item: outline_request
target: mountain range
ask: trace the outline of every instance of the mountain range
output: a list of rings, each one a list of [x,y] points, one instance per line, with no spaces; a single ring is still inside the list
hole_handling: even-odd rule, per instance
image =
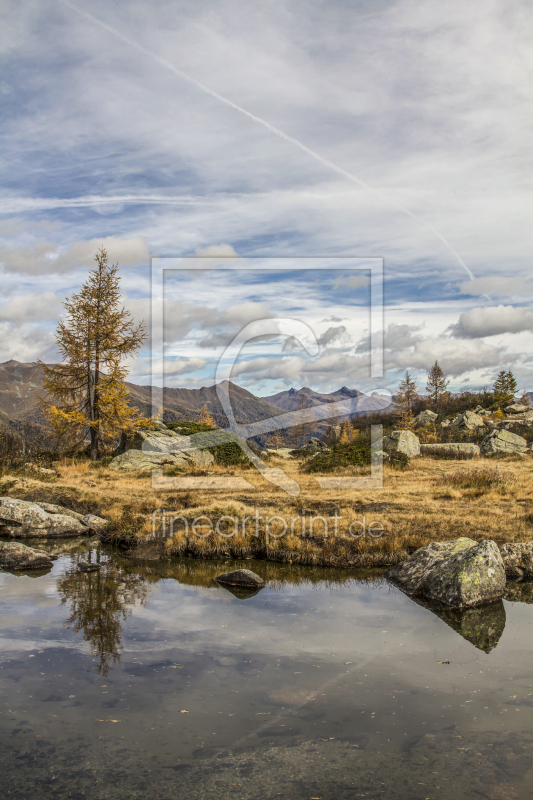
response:
[[[230,382],[229,392],[233,410],[237,422],[244,423],[268,419],[288,411],[292,411],[338,401],[351,401],[350,416],[383,409],[389,404],[389,398],[374,394],[370,398],[358,390],[345,387],[329,394],[322,394],[307,387],[289,390],[265,397],[258,397],[245,389]],[[39,408],[38,399],[43,392],[43,371],[37,362],[25,363],[13,360],[0,364],[0,423],[15,423],[28,422],[42,426],[45,421]],[[227,420],[217,395],[216,385],[199,389],[173,388],[164,387],[163,392],[164,421],[197,420],[199,410],[205,406],[218,426],[227,427]],[[152,387],[127,382],[132,404],[139,408],[146,416],[150,415]]]

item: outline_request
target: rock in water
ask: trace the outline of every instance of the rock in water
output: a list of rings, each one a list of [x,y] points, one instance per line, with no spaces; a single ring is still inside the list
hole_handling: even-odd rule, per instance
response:
[[[108,520],[92,514],[87,514],[82,520],[85,525],[93,531],[97,533],[106,529],[109,524]]]
[[[77,566],[78,571],[86,573],[99,571],[101,569],[101,565],[97,564],[98,563],[79,562]]]
[[[51,556],[45,552],[33,549],[21,543],[0,541],[0,567],[7,570],[22,570],[51,568],[53,565]],[[52,559],[56,560],[57,556]]]
[[[451,608],[468,608],[482,605],[502,598],[505,588],[505,567],[496,543],[490,540],[478,543],[464,536],[454,541],[446,543],[432,543],[418,550],[405,561],[386,572],[384,576],[408,594],[421,596],[441,603]]]
[[[244,569],[240,569],[235,571],[217,576],[214,580],[223,585],[249,587],[255,588],[265,586],[266,582],[259,576],[250,570]]]
[[[87,535],[90,529],[76,518],[62,513],[50,513],[46,511],[38,504],[8,497],[0,497],[0,536],[6,536],[10,538],[31,538],[35,537],[44,538],[66,537],[83,535]]]
[[[503,545],[500,550],[504,564],[506,575],[511,578],[533,580],[533,541],[526,543],[508,543]]]

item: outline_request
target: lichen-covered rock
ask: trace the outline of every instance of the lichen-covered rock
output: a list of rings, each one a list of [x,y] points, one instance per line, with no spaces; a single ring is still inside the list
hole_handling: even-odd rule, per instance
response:
[[[397,431],[393,431],[388,437],[384,437],[382,445],[384,450],[392,450],[392,451],[405,453],[409,457],[418,456],[420,453],[420,443],[418,438],[412,431],[406,430],[401,430]]]
[[[505,587],[505,570],[502,558],[495,542],[488,540],[478,543],[464,536],[452,542],[442,543],[432,543],[418,550],[405,561],[388,571],[384,576],[408,594],[419,595],[452,608],[467,608],[481,605],[502,598]]]
[[[385,574],[386,578],[397,585],[408,594],[416,595],[422,594],[426,580],[432,569],[454,554],[468,550],[477,544],[474,540],[465,537],[461,537],[450,542],[433,542],[417,550],[404,561],[388,570]]]
[[[109,521],[105,519],[92,514],[88,514],[83,517],[83,522],[91,531],[98,532],[104,530],[109,525]]]
[[[167,428],[163,423],[158,423],[155,429],[141,429],[129,435],[123,434],[116,452],[117,456],[109,465],[109,469],[133,469],[148,470],[166,465],[175,466],[192,466],[205,468],[214,463],[214,457],[209,450],[194,447],[190,436],[185,436]]]
[[[465,608],[482,605],[502,598],[505,588],[506,581],[504,564],[497,545],[494,541],[486,540],[469,549],[455,554],[442,562],[427,579],[424,588],[424,596],[432,600],[440,602],[453,608]]]
[[[47,512],[39,504],[7,497],[0,497],[0,536],[11,538],[31,538],[35,537],[54,538],[87,535],[89,529],[79,520],[65,514]]]
[[[504,412],[507,414],[523,414],[531,410],[530,406],[514,403],[504,408]]]
[[[438,456],[447,455],[451,457],[467,457],[471,458],[480,456],[480,446],[473,443],[430,443],[430,444],[420,444],[421,455],[436,455]]]
[[[501,430],[495,429],[489,435],[484,438],[481,444],[481,454],[486,455],[497,453],[515,454],[522,455],[526,453],[527,443],[526,439],[516,434],[506,430]]]
[[[232,572],[221,574],[215,578],[215,581],[223,585],[250,587],[256,588],[265,586],[266,582],[259,576],[250,570],[244,569],[240,569]]]
[[[112,460],[109,465],[110,470],[150,470],[168,466],[187,467],[191,466],[205,468],[213,464],[214,458],[212,454],[206,450],[192,449],[188,451],[176,452],[160,452],[129,449]]]
[[[65,507],[54,504],[43,502],[37,503],[42,509],[48,513],[53,514],[60,514],[71,517],[83,523],[83,515]]]
[[[533,542],[527,543],[507,543],[501,546],[500,550],[507,576],[511,578],[533,580]]]
[[[438,414],[434,412],[429,409],[426,409],[417,415],[413,421],[413,427],[420,427],[428,425],[433,423],[438,419]]]
[[[0,567],[6,570],[23,570],[52,568],[52,560],[57,560],[57,556],[51,556],[47,553],[29,547],[21,543],[15,542],[4,542],[0,541]]]
[[[484,427],[485,423],[481,416],[471,411],[467,410],[462,414],[455,418],[452,424],[457,427],[469,430],[474,430],[477,428]]]

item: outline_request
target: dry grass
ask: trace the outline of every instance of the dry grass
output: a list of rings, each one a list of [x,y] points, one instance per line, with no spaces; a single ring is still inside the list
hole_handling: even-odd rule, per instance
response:
[[[156,557],[187,554],[202,558],[259,556],[270,560],[341,567],[397,563],[415,549],[429,542],[468,536],[476,540],[495,539],[498,543],[533,540],[533,459],[498,460],[498,467],[489,459],[479,459],[475,468],[464,469],[463,463],[420,458],[413,461],[407,471],[395,471],[384,465],[384,489],[322,490],[311,475],[301,474],[298,461],[273,458],[271,464],[282,468],[301,485],[299,497],[291,497],[250,469],[213,467],[209,474],[241,476],[256,488],[231,493],[200,489],[153,489],[149,474],[117,472],[82,461],[63,460],[56,465],[60,476],[52,483],[28,476],[4,474],[0,481],[0,493],[24,499],[45,500],[109,518],[116,532],[136,536],[140,544],[131,557]],[[182,523],[176,523],[173,538],[151,540],[153,511],[164,509],[169,513],[183,516],[190,522],[201,515],[209,516],[214,525],[223,516],[238,517],[238,535],[229,537],[234,525],[229,521],[219,523],[219,534],[214,532],[203,538],[191,534],[187,539]],[[259,517],[280,516],[288,520],[294,519],[293,529],[280,538],[266,537],[264,520],[256,524],[251,518],[242,526],[243,517],[253,517],[257,510]],[[382,523],[384,532],[381,538],[349,536],[348,525],[355,520],[362,522],[364,517],[367,526],[372,522]],[[308,533],[311,517],[326,517],[330,536],[324,536],[322,521],[314,520],[312,537],[301,535],[302,517]],[[280,520],[271,523],[270,533],[279,533],[282,528]],[[338,537],[332,536],[335,514],[338,518]]]

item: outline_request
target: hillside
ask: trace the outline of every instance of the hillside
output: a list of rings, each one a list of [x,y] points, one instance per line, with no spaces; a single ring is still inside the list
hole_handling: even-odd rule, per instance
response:
[[[42,370],[36,362],[23,363],[12,360],[0,365],[0,422],[19,422],[28,421],[38,425],[44,422],[38,406],[38,395],[42,393],[43,381]],[[198,389],[168,388],[163,389],[164,419],[169,422],[180,420],[197,420],[197,412],[205,405],[218,425],[224,427],[227,423],[226,417],[219,402],[215,386]],[[279,415],[283,413],[280,408],[236,385],[230,383],[230,396],[235,417],[238,422],[253,422]],[[131,395],[132,403],[147,415],[151,414],[151,386],[142,386],[127,382]]]

